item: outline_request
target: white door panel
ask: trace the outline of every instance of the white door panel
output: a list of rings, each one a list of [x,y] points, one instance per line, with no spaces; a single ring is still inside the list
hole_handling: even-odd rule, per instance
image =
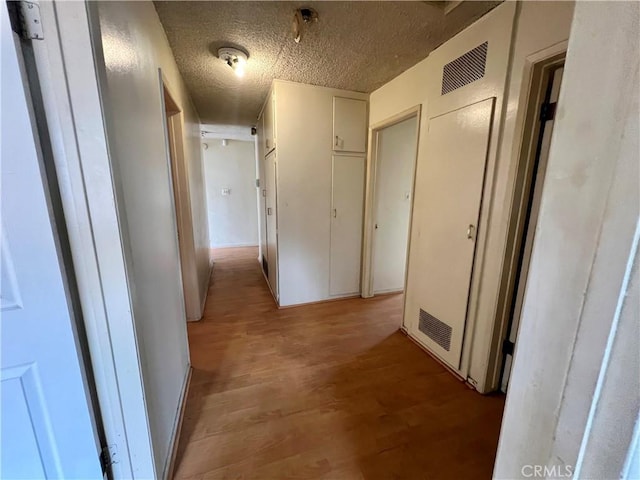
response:
[[[494,102],[492,98],[431,119],[427,139],[427,152],[423,207],[421,212],[418,250],[420,282],[416,287],[418,301],[422,310],[420,320],[413,324],[413,333],[430,349],[454,368],[459,369],[467,312],[468,300],[475,249],[475,245]]]
[[[269,283],[276,298],[279,299],[278,276],[278,254],[277,217],[277,170],[276,153],[272,152],[266,157],[265,174],[265,179],[267,194],[266,199],[267,217],[267,243],[268,275]]]
[[[333,150],[349,152],[365,152],[366,148],[367,134],[367,104],[365,100],[353,99],[338,97],[334,97],[333,124],[333,129],[334,139]]]
[[[360,293],[361,259],[363,216],[365,171],[365,158],[358,156],[336,155],[333,158],[332,189],[332,201],[330,243],[330,295],[346,295]]]
[[[417,130],[417,117],[413,117],[381,130],[378,134],[378,139],[375,180],[375,205],[373,257],[372,268],[374,294],[404,290],[406,258],[413,189],[413,177],[416,154]]]
[[[99,445],[96,439],[74,326],[66,291],[39,160],[39,151],[15,42],[19,42],[9,27],[5,2],[0,8],[2,40],[1,157],[0,175],[2,188],[1,277],[1,433],[0,478],[102,478],[98,455]]]

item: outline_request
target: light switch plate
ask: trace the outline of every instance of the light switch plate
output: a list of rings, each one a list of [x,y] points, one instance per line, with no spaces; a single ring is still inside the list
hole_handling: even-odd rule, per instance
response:
[[[222,196],[226,196],[230,195],[231,191],[231,189],[229,188],[222,188],[221,193]]]

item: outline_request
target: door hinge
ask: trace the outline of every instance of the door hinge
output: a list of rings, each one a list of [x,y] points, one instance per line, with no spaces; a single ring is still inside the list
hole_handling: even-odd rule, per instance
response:
[[[23,40],[43,40],[44,38],[40,10],[38,3],[31,1],[20,0],[22,1],[13,1],[7,2],[12,30],[18,34]]]
[[[102,471],[103,475],[107,474],[108,479],[112,477],[111,472],[113,464],[117,463],[116,457],[117,453],[115,444],[111,445],[105,446],[101,450],[99,458]]]
[[[551,103],[543,103],[541,106],[540,117],[540,121],[545,122],[554,119],[555,115],[556,107],[556,102]]]
[[[502,352],[506,355],[511,355],[513,356],[515,344],[508,339],[505,339],[503,343],[502,350]]]

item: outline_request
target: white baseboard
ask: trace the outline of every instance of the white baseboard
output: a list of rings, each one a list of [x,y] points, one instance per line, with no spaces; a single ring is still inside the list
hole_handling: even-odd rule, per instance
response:
[[[256,247],[260,246],[258,244],[254,242],[249,242],[251,243],[239,243],[221,244],[211,245],[210,249],[211,248],[213,249],[222,248],[228,248],[249,247]]]
[[[173,427],[171,440],[169,448],[169,454],[166,460],[162,478],[165,480],[170,480],[173,476],[174,472],[180,434],[184,416],[187,397],[191,378],[192,370],[191,366],[189,366],[186,373],[181,394],[180,400]]]

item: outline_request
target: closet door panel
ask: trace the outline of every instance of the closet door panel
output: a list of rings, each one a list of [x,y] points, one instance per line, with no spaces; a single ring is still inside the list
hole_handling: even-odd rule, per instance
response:
[[[332,192],[330,266],[330,284],[329,288],[331,296],[355,294],[360,293],[361,258],[365,172],[365,158],[360,156],[334,155],[332,163]]]
[[[278,243],[277,220],[277,170],[276,153],[274,151],[266,157],[265,167],[266,193],[267,256],[268,262],[268,280],[274,295],[277,299],[279,298],[278,279]]]
[[[364,153],[366,151],[367,133],[367,102],[364,100],[353,99],[338,97],[334,97],[333,110],[333,150],[338,151]]]

